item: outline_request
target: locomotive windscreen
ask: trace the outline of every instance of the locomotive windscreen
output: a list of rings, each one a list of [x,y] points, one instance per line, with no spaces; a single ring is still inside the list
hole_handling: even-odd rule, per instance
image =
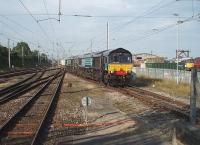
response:
[[[132,55],[131,54],[123,53],[113,53],[115,54],[111,54],[109,57],[109,63],[132,63]]]

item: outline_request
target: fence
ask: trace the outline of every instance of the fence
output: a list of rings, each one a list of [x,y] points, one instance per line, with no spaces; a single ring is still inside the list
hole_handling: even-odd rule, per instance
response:
[[[168,69],[152,68],[145,68],[135,67],[134,69],[133,67],[133,72],[135,72],[137,76],[142,76],[150,78],[159,79],[173,80],[176,81],[177,79],[177,70],[172,69]],[[190,71],[180,70],[178,72],[178,76],[179,82],[188,83],[192,82],[191,81],[191,73]]]
[[[196,109],[197,108],[199,109],[200,107],[200,81],[199,83],[200,79],[200,72],[197,72],[197,69],[192,69],[191,86],[191,90],[190,105],[190,121],[192,125],[193,123],[193,126],[196,122],[196,118],[199,117],[200,114],[198,113],[200,113],[199,110]]]

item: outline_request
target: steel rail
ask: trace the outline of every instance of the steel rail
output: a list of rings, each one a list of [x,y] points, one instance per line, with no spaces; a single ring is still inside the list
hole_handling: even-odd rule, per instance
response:
[[[35,76],[37,78],[33,78],[33,77],[25,82],[23,83],[25,84],[21,84],[17,86],[17,85],[12,88],[4,89],[6,90],[2,93],[1,93],[0,97],[2,97],[6,95],[6,93],[8,97],[9,96],[15,94],[20,91],[27,87],[28,86],[40,80],[41,76],[42,77],[44,73],[44,71],[38,76],[37,77],[38,72]],[[33,80],[30,79],[35,79]],[[10,94],[7,94],[8,93]]]
[[[34,73],[38,71],[36,70],[25,70],[27,71],[22,71],[10,73],[8,73],[0,75],[0,78],[7,78],[11,77],[16,76],[27,74]]]
[[[162,95],[156,93],[146,90],[133,86],[129,86],[128,88],[137,92],[140,93],[145,94],[143,95],[153,96],[159,99],[163,99],[164,100],[172,103],[175,104],[185,107],[190,107],[188,105],[180,101],[172,99],[173,98],[166,97]]]
[[[160,98],[157,98],[153,96],[148,96],[148,97],[144,94],[139,93],[141,92],[136,92],[136,91],[129,88],[125,88],[118,90],[123,93],[123,92],[142,101],[143,102],[148,103],[152,105],[155,105],[161,108],[165,108],[166,109],[177,113],[185,117],[189,118],[189,115],[188,110],[183,108],[176,104],[172,104],[172,103],[167,101]]]
[[[5,132],[9,129],[9,127],[13,126],[21,115],[22,117],[24,113],[31,108],[31,105],[35,102],[33,101],[37,100],[40,96],[51,83],[54,79],[60,76],[60,72],[58,72],[58,73],[53,76],[55,77],[50,78],[42,87],[42,88],[37,91],[34,95],[34,96],[29,99],[16,113],[12,115],[12,117],[5,122],[3,124],[0,128],[0,144],[1,142]]]
[[[40,137],[42,134],[42,129],[43,131],[45,127],[45,123],[47,122],[48,117],[50,113],[53,108],[52,108],[56,101],[55,101],[58,96],[61,89],[61,88],[65,74],[65,72],[63,72],[61,79],[60,79],[55,91],[52,97],[47,109],[46,110],[41,122],[40,123],[39,128],[38,128],[34,137],[31,143],[31,145],[36,145],[40,144]]]
[[[40,82],[35,84],[34,85],[24,89],[25,90],[20,91],[15,94],[1,98],[0,99],[0,107],[3,103],[4,104],[15,98],[16,98],[21,95],[22,95],[27,92],[37,87],[42,84],[46,83],[48,80],[44,80]]]
[[[18,89],[13,92],[12,93],[0,98],[0,105],[1,105],[13,99],[13,98],[17,98],[18,96],[22,95],[27,92],[35,88],[39,85],[45,83],[47,80],[48,82],[48,79],[55,75],[55,74],[53,74],[51,75],[41,79],[38,79],[23,85]],[[61,72],[60,71],[56,73],[56,75],[57,75]]]
[[[32,68],[29,68],[31,69],[22,69],[9,71],[1,73],[0,72],[0,77],[2,75],[15,73],[24,71],[29,70],[40,70],[35,68],[36,69]]]
[[[20,85],[26,82],[31,79],[38,74],[36,73],[34,73],[34,74],[24,80],[23,80],[12,85],[0,90],[0,96],[3,94],[10,92],[18,88],[19,86],[20,88]]]
[[[168,110],[170,110],[175,113],[185,117],[188,119],[189,119],[189,106],[186,104],[179,101],[175,101],[174,104],[174,105],[167,99],[165,100],[160,98],[165,97],[160,95],[149,91],[147,92],[146,90],[146,96],[149,92],[148,97],[143,96],[145,95],[145,90],[134,92],[133,91],[130,87],[128,88],[118,88],[110,86],[107,86],[103,84],[106,88],[114,90],[122,93],[125,94],[132,96],[140,100],[141,101],[151,104],[155,103],[153,104],[161,107],[159,108],[164,108]],[[94,83],[103,85],[102,84],[97,81],[85,78],[83,78],[79,76],[75,75],[75,76],[85,80]],[[142,89],[136,88],[134,89],[138,89],[140,90]],[[72,75],[74,75],[73,73]]]

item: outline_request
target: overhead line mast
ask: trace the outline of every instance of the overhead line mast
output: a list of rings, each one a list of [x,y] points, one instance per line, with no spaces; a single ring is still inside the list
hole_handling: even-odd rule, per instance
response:
[[[62,16],[61,9],[61,0],[59,0],[59,12],[58,14],[59,18],[58,20],[60,23],[61,19],[61,14]]]
[[[49,18],[41,19],[37,20],[37,22],[45,21],[50,20],[55,20],[60,22],[61,20],[61,14],[62,16],[61,9],[61,0],[59,0],[59,10],[58,14],[49,14],[47,10],[46,4],[47,3],[43,0],[43,2],[45,6],[46,12],[48,13],[44,14],[38,14],[41,15],[47,15],[48,17]],[[58,18],[50,17],[50,15],[58,15]],[[33,14],[32,13],[32,15],[33,15]]]
[[[107,50],[109,50],[109,22],[107,22]]]

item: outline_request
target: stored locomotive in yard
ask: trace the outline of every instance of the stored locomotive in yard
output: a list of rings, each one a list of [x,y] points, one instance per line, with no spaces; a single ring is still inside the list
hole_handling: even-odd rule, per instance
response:
[[[91,79],[105,83],[106,85],[108,84],[114,86],[125,86],[129,84],[132,79],[132,70],[133,66],[132,59],[132,53],[127,50],[123,48],[116,48],[118,49],[111,50],[107,50],[98,52],[90,53],[80,56],[75,56],[67,59],[66,62],[67,71],[69,72],[85,78]]]
[[[191,71],[192,68],[194,68],[194,61],[191,57],[189,60],[188,58],[185,62],[185,69],[189,71]]]
[[[186,61],[185,66],[186,70],[191,70],[193,68],[197,68],[198,71],[200,71],[200,57],[198,57],[194,59],[190,59]]]

